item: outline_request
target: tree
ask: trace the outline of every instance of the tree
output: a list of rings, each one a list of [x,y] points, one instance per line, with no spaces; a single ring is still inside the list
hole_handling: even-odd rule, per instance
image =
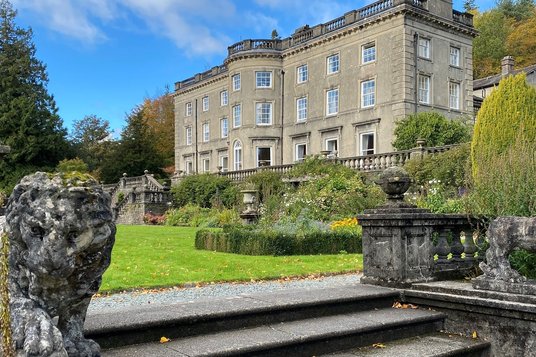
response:
[[[535,6],[534,0],[497,0],[497,10],[504,14],[508,18],[515,19],[516,21],[520,21],[530,17],[533,10]]]
[[[88,166],[89,171],[94,172],[98,176],[98,172],[104,156],[104,153],[107,148],[106,141],[110,140],[111,133],[110,126],[108,121],[94,115],[88,115],[82,119],[78,120],[73,123],[73,131],[71,135],[71,140],[76,152],[76,155],[84,161]]]
[[[427,146],[437,146],[454,144],[466,142],[470,141],[470,128],[465,124],[458,120],[451,120],[438,113],[430,112],[423,112],[411,115],[397,122],[394,130],[395,140],[392,144],[398,150],[407,150],[415,147],[417,139],[424,139]]]
[[[122,133],[119,141],[115,144],[111,143],[109,154],[105,157],[101,171],[101,180],[108,183],[115,182],[125,173],[130,176],[135,176],[142,175],[145,169],[158,175],[162,175],[162,168],[164,165],[164,160],[156,148],[156,137],[148,125],[144,116],[142,106],[137,106],[127,117],[127,124]]]
[[[474,25],[479,34],[475,39],[473,43],[474,75],[475,78],[480,78],[500,73],[500,69],[501,59],[507,55],[506,45],[508,36],[511,31],[511,21],[500,11],[494,9],[480,14],[476,13],[474,20]]]
[[[15,24],[16,13],[8,0],[0,0],[0,141],[11,147],[11,152],[0,165],[0,185],[4,187],[12,187],[21,176],[37,169],[52,168],[63,158],[67,149],[66,132],[62,125],[62,121],[58,115],[54,99],[48,92],[46,87],[48,82],[45,65],[35,57],[36,50],[32,40],[32,29],[22,29]]]
[[[463,4],[464,9],[466,12],[470,12],[478,9],[477,8],[475,1],[476,0],[464,0],[464,6]]]
[[[532,12],[532,16],[516,24],[513,30],[508,37],[507,44],[508,53],[514,57],[516,62],[516,66],[521,67],[525,67],[536,63],[536,8]]]
[[[165,92],[161,95],[153,99],[147,97],[142,105],[143,115],[147,125],[152,132],[156,140],[155,147],[164,160],[164,166],[170,166],[174,164],[174,102],[168,88],[166,88]]]

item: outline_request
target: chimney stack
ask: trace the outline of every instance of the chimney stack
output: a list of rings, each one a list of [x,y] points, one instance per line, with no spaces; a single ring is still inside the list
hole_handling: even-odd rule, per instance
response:
[[[501,60],[502,76],[506,76],[512,73],[514,69],[514,64],[515,62],[513,57],[511,56],[506,56]]]

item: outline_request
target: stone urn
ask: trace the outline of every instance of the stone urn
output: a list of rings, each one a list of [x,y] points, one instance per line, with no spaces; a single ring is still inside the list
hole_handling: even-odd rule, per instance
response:
[[[243,202],[245,206],[245,210],[241,212],[240,216],[246,224],[251,224],[255,222],[258,218],[259,214],[256,206],[257,200],[257,190],[251,189],[248,189],[239,191],[243,194]]]
[[[387,195],[389,200],[402,200],[405,192],[409,189],[412,181],[408,173],[401,167],[393,166],[383,171],[376,182],[382,189]]]

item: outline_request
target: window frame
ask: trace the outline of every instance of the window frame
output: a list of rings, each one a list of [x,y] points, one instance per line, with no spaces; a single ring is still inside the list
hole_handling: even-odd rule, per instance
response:
[[[418,77],[418,100],[419,104],[430,105],[431,103],[431,76],[429,75],[423,74],[419,74]],[[424,88],[420,85],[424,84],[425,83],[427,84],[427,88]],[[427,101],[423,100],[423,94],[426,93],[426,100]],[[426,78],[426,81],[421,81]]]
[[[374,63],[376,60],[376,43],[374,42],[370,42],[363,45],[362,44],[361,51],[361,64],[365,64]],[[370,49],[372,48],[374,49],[373,54],[373,58],[366,61],[366,57],[371,56],[365,52]]]
[[[236,104],[232,107],[233,127],[234,128],[238,128],[242,126],[242,117],[241,104]],[[237,123],[238,120],[238,125]]]
[[[453,46],[451,45],[449,49],[449,65],[455,67],[460,67],[461,59],[461,48],[459,47]],[[453,53],[452,50],[457,50],[456,56],[454,57],[453,57]],[[453,58],[456,60],[453,63]]]
[[[305,64],[298,66],[296,70],[296,83],[299,84],[305,83],[308,82],[309,73],[308,72],[308,64]]]
[[[256,71],[255,74],[255,87],[258,89],[271,89],[273,84],[273,72],[271,71]],[[265,75],[268,74],[268,78],[263,78],[262,75]],[[263,81],[267,81],[265,80],[268,79],[268,83],[264,83]]]
[[[205,112],[209,111],[210,103],[209,96],[207,95],[202,98],[202,111]]]
[[[235,74],[231,77],[232,81],[232,85],[233,91],[240,91],[241,89],[241,75],[242,74],[239,73]]]
[[[339,110],[339,99],[340,97],[339,88],[333,88],[326,91],[326,108],[325,110],[326,116],[334,116],[338,114]],[[337,98],[335,104],[336,109],[334,112],[330,112],[330,93],[334,93],[335,92],[337,93],[336,98]]]
[[[229,122],[227,117],[224,117],[220,119],[220,137],[223,138],[228,138],[229,132]]]
[[[303,96],[296,99],[296,121],[299,122],[304,122],[307,120],[308,112],[308,98],[307,96]],[[300,102],[304,102],[305,104],[304,106],[300,106]]]
[[[273,103],[271,102],[256,102],[255,105],[255,124],[258,126],[269,126],[273,124]],[[268,116],[267,120],[270,122],[266,123],[262,122],[262,116],[266,114],[263,109],[266,105],[268,109],[269,108]],[[261,113],[259,113],[259,109],[261,109]]]
[[[202,165],[203,173],[209,173],[210,171],[210,158],[203,158],[202,161]]]
[[[270,154],[269,165],[265,165],[268,166],[272,166],[273,160],[273,148],[270,146],[257,146],[256,149],[256,167],[261,167],[260,162],[261,161],[259,158],[259,150],[262,149],[268,149]],[[265,161],[267,160],[262,160]]]
[[[203,142],[205,143],[210,141],[210,123],[207,122],[202,124],[202,130]]]
[[[375,78],[365,80],[361,82],[361,108],[371,108],[375,106],[376,104],[375,98],[376,94]],[[366,94],[365,91],[365,85],[371,83],[372,83],[372,93],[367,92]],[[367,99],[366,97],[368,96],[372,96],[372,103],[366,104]],[[368,88],[367,91],[369,90]]]
[[[300,143],[296,143],[295,146],[295,162],[300,162],[304,161],[307,155],[307,144],[306,142],[302,142]],[[299,154],[300,150],[299,149],[300,145],[304,147],[304,151],[303,156],[301,159],[298,154]]]
[[[419,37],[418,42],[418,57],[420,58],[427,59],[431,59],[431,45],[432,43],[430,38],[424,37]],[[428,45],[424,46],[422,43],[421,45],[421,40],[422,42]]]
[[[193,106],[192,102],[189,102],[185,103],[185,116],[187,117],[192,116],[193,112]]]
[[[461,83],[454,81],[449,81],[448,87],[449,101],[449,108],[453,110],[460,110],[461,104],[460,100],[461,88]],[[453,104],[453,99],[452,90],[450,90],[454,88],[456,88],[455,105],[456,106],[451,105]]]
[[[331,55],[326,58],[326,74],[329,75],[339,73],[340,69],[340,55],[341,54],[337,53]]]
[[[228,172],[229,170],[229,155],[221,155],[219,158],[219,164],[221,167],[221,171],[224,172]],[[224,165],[224,159],[226,159],[226,165]]]
[[[220,106],[227,106],[228,104],[228,91],[226,90],[224,90],[220,92]]]
[[[243,158],[242,144],[240,140],[236,140],[233,145],[233,167],[235,171],[241,170],[243,166],[242,162]]]
[[[192,126],[186,126],[185,129],[185,138],[186,144],[187,146],[191,146],[193,143]]]
[[[192,174],[193,172],[193,161],[190,159],[184,161],[185,167],[184,165],[184,170],[186,174]]]
[[[325,149],[326,151],[330,151],[330,155],[337,156],[339,149],[339,139],[340,138],[336,137],[325,138]],[[335,150],[330,150],[329,145],[330,142],[334,142],[336,147]]]
[[[360,141],[359,148],[360,152],[360,156],[363,156],[374,155],[376,151],[375,146],[376,142],[375,133],[374,131],[370,131],[368,132],[360,133],[360,137],[359,135]],[[364,145],[364,137],[372,137],[372,147],[371,149],[367,148],[365,150]],[[367,152],[369,151],[373,151],[371,153]]]

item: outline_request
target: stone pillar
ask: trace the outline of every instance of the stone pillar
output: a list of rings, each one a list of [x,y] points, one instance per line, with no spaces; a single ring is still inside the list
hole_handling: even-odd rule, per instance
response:
[[[398,167],[390,167],[380,175],[379,183],[388,196],[388,201],[384,206],[377,209],[366,210],[363,215],[358,215],[358,220],[363,229],[363,258],[364,272],[361,283],[395,287],[405,287],[417,282],[424,282],[433,280],[433,246],[431,238],[436,224],[434,220],[435,215],[424,209],[420,209],[404,202],[403,197],[409,186],[411,181],[407,172]]]

